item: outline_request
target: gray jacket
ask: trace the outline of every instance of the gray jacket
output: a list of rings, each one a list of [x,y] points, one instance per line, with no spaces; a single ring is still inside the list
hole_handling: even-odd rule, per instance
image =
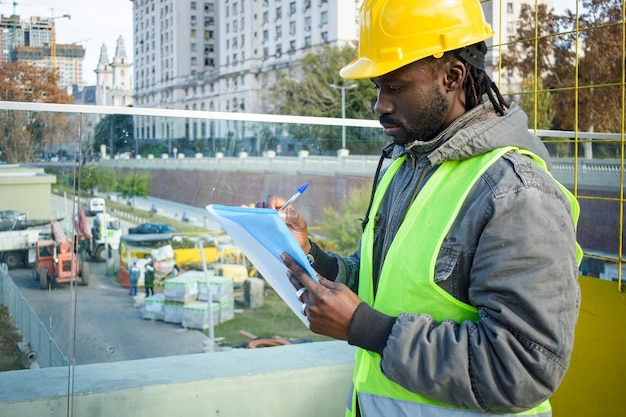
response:
[[[507,154],[488,169],[471,191],[441,248],[436,267],[435,281],[453,296],[477,308],[481,319],[477,322],[436,322],[430,315],[404,313],[397,317],[389,317],[362,303],[355,312],[349,332],[348,343],[382,354],[381,370],[391,380],[412,391],[448,404],[490,413],[512,413],[529,409],[550,397],[561,382],[570,361],[580,300],[575,244],[575,232],[568,200],[550,175],[528,158],[514,152]],[[408,156],[389,187],[379,213],[371,221],[375,221],[374,271],[379,271],[386,253],[414,196],[441,163],[447,160],[460,160],[504,146],[511,145],[532,151],[549,163],[547,151],[539,139],[528,133],[526,114],[513,103],[505,116],[498,117],[488,101],[462,116],[432,141],[392,147],[389,152],[394,159],[407,152]],[[321,253],[316,246],[317,257],[313,266],[319,271],[336,271],[336,276],[327,276],[356,290],[358,283],[359,252],[347,257]]]

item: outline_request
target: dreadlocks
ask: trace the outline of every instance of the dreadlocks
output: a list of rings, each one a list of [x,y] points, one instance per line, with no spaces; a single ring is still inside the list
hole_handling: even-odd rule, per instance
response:
[[[481,42],[452,52],[454,55],[464,61],[467,71],[467,77],[464,82],[464,86],[466,95],[466,111],[472,109],[482,102],[482,97],[487,94],[494,107],[495,111],[501,116],[505,113],[508,106],[498,89],[496,85],[489,77],[484,69],[484,58],[487,52],[487,47],[485,42]]]

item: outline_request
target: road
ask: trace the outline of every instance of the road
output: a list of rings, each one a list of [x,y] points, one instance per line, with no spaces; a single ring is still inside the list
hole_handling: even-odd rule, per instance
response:
[[[134,306],[133,298],[128,295],[128,290],[119,285],[115,276],[106,276],[104,263],[90,263],[90,282],[88,286],[76,286],[74,292],[69,284],[59,284],[47,290],[41,290],[30,269],[19,269],[11,270],[11,276],[30,305],[44,324],[59,347],[71,361],[70,344],[75,341],[74,356],[74,363],[78,365],[198,353],[203,352],[203,343],[208,339],[202,332],[192,329],[185,329],[178,324],[152,320],[144,320],[141,309]],[[74,337],[71,331],[75,325],[76,332]],[[74,310],[76,319],[72,320]]]
[[[188,217],[189,222],[197,226],[203,227],[209,230],[220,230],[219,224],[211,217],[206,209],[152,197],[136,197],[134,202],[136,209],[147,211],[154,207],[160,215],[174,219],[182,220],[183,215]],[[123,203],[125,201],[115,193],[101,194],[104,199],[111,199],[117,202]]]
[[[107,275],[105,263],[89,262],[90,270],[90,282],[88,286],[71,286],[67,284],[59,284],[47,290],[40,290],[38,281],[34,279],[31,269],[13,269],[9,273],[29,304],[34,310],[64,354],[77,365],[199,353],[203,352],[203,343],[208,339],[202,332],[192,329],[184,329],[181,325],[152,320],[144,320],[141,309],[134,306],[135,302],[128,294],[128,290],[119,285],[116,276]],[[63,217],[67,206],[66,202],[60,197],[52,197],[52,210]],[[173,206],[163,203],[169,212]],[[123,222],[123,227],[126,231],[129,223]],[[69,351],[74,341],[76,347]],[[153,204],[149,199],[146,204]],[[72,331],[76,328],[75,337]],[[88,218],[90,224],[93,218]]]

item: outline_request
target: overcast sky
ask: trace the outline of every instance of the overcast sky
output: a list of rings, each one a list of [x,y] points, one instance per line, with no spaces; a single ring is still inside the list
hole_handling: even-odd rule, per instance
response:
[[[83,65],[83,78],[89,86],[96,83],[95,70],[99,59],[101,46],[106,43],[110,62],[114,56],[117,38],[122,35],[126,47],[127,57],[132,61],[133,57],[132,44],[132,2],[127,0],[16,0],[15,12],[23,20],[29,20],[31,16],[38,16],[42,18],[55,17],[56,27],[56,43],[76,43],[82,45],[86,50],[85,59]],[[13,0],[0,0],[0,13],[5,16],[13,15]],[[71,19],[61,18],[64,14],[69,14]]]

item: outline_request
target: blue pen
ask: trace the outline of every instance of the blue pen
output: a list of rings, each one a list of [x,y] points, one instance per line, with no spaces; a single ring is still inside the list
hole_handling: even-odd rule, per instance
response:
[[[294,202],[307,188],[309,184],[305,183],[296,190],[296,191],[286,202],[279,210],[280,211],[284,210]]]

